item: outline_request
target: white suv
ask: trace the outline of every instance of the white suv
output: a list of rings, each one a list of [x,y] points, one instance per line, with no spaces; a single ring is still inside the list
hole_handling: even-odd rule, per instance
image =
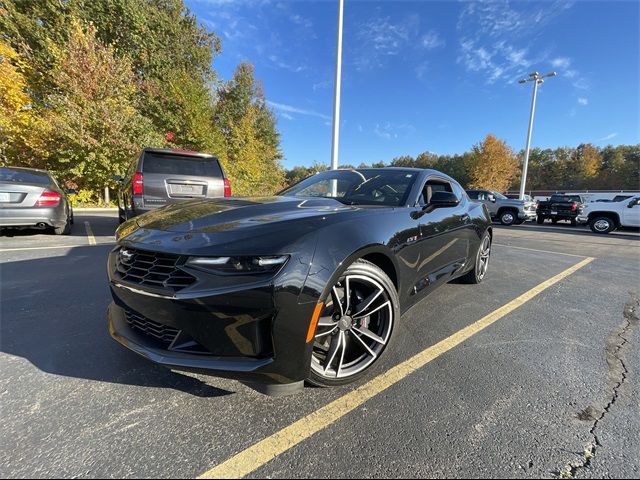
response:
[[[584,204],[577,218],[578,222],[588,224],[593,232],[605,234],[610,232],[619,227],[640,227],[640,196],[636,196],[629,200],[624,200],[617,202],[595,202]]]

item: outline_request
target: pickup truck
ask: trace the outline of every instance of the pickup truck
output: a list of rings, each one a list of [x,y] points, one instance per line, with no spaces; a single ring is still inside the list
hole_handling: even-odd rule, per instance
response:
[[[514,224],[518,225],[528,220],[534,220],[536,217],[536,210],[535,203],[531,200],[526,200],[510,199],[503,195],[495,191],[487,190],[467,190],[467,194],[472,201],[485,204],[488,209],[492,219],[500,221],[502,225],[508,226]]]
[[[640,195],[632,198],[616,202],[595,202],[584,205],[581,209],[577,218],[578,222],[588,224],[591,229],[594,233],[606,234],[620,227],[640,227]]]
[[[572,225],[576,225],[578,213],[582,205],[586,203],[584,198],[578,195],[553,194],[548,201],[539,201],[536,211],[538,224],[543,224],[546,219],[551,219],[554,224],[560,220],[566,220],[570,221]]]

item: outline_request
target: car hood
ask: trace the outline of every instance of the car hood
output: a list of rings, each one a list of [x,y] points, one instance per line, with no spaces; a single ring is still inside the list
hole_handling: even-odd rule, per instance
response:
[[[185,233],[221,233],[231,231],[261,230],[265,227],[272,229],[276,224],[298,220],[312,227],[314,223],[345,213],[356,212],[362,209],[352,206],[347,206],[333,199],[327,198],[314,198],[308,199],[280,196],[264,197],[230,198],[186,201],[149,212],[136,219],[138,226],[146,229]]]

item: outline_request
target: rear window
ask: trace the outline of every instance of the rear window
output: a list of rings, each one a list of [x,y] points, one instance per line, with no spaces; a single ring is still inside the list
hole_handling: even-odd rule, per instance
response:
[[[148,153],[144,156],[142,168],[144,173],[149,173],[173,175],[185,175],[203,177],[217,177],[222,178],[222,171],[216,158],[201,158],[176,155],[171,155]]]
[[[43,172],[25,170],[6,167],[0,167],[0,181],[35,184],[42,185],[48,185],[52,183],[52,179],[47,173]]]
[[[552,201],[559,202],[581,202],[581,197],[577,195],[552,195],[550,200]]]

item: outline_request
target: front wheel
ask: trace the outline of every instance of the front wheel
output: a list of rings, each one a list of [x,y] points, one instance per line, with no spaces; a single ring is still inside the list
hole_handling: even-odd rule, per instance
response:
[[[343,385],[354,381],[369,371],[386,350],[390,341],[394,325],[400,314],[398,294],[392,282],[382,269],[365,260],[357,260],[340,277],[324,300],[324,306],[316,329],[313,347],[310,372],[308,382],[314,385],[324,387]]]

